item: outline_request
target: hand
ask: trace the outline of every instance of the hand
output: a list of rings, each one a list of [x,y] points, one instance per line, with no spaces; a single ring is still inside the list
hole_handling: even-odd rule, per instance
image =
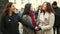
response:
[[[41,27],[37,26],[35,28],[36,32],[37,31],[41,30]]]
[[[35,29],[37,32],[39,30],[37,26],[36,25]]]

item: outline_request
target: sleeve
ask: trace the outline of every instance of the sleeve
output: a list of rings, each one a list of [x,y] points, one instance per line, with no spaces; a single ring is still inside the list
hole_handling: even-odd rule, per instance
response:
[[[54,23],[55,19],[55,18],[54,14],[51,14],[50,17],[49,21],[49,25],[43,26],[41,26],[42,30],[48,30],[52,28],[53,28]]]
[[[21,17],[19,17],[19,22],[23,23],[21,24],[32,29],[34,29],[36,27],[34,26],[30,23]]]
[[[4,25],[5,21],[3,15],[1,18],[1,32],[6,34],[10,34],[11,33],[7,33],[9,32],[5,30],[5,23]]]

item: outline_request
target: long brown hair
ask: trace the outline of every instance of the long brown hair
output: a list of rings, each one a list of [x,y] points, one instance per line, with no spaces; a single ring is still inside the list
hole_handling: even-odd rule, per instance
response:
[[[12,5],[14,3],[10,2],[8,3],[7,3],[2,13],[3,17],[4,16],[9,13],[9,9]]]
[[[48,13],[52,13],[51,12],[55,14],[55,12],[52,6],[49,2],[44,2],[43,4],[46,3],[47,4],[46,6],[46,10]],[[43,5],[42,4],[41,10],[41,12],[44,12],[43,8],[42,10]]]

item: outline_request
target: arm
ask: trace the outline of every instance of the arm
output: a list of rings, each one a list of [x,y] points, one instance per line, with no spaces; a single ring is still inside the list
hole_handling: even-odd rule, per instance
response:
[[[10,34],[11,33],[7,33],[9,32],[5,30],[5,23],[4,25],[5,21],[3,15],[1,18],[1,32],[6,34]]]
[[[23,18],[24,19],[31,24],[32,24],[31,17],[27,15],[24,15]],[[38,25],[37,27],[36,25],[35,30],[41,30],[41,29]]]
[[[53,28],[55,18],[54,14],[51,14],[50,17],[49,21],[49,25],[43,26],[41,26],[42,30],[48,30],[52,28]]]
[[[23,25],[32,29],[35,29],[35,26],[34,26],[30,23],[21,17],[19,17],[19,20]]]

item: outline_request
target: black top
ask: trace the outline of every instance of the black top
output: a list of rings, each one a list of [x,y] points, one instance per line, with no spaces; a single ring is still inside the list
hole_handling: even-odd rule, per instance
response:
[[[38,18],[38,14],[39,10],[38,10],[34,12],[35,16],[35,20],[36,19]]]
[[[17,14],[12,14],[14,15],[10,16],[7,14],[6,16],[2,16],[1,21],[1,30],[3,33],[4,34],[19,34],[19,30],[18,29],[19,25],[18,22],[21,22],[24,26],[29,27],[32,29],[36,28],[31,24],[27,22],[25,22],[27,21],[23,19],[23,18],[18,16]]]

